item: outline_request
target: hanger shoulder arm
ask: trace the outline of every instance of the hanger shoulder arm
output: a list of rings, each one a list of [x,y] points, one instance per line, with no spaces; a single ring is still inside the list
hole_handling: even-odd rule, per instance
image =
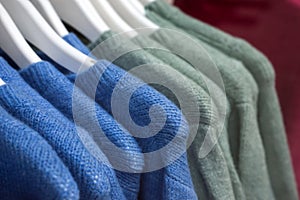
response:
[[[37,62],[40,62],[41,60],[31,48],[24,38],[11,18],[6,10],[0,2],[0,14],[1,12],[0,21],[0,46],[16,63],[20,68],[23,68]]]

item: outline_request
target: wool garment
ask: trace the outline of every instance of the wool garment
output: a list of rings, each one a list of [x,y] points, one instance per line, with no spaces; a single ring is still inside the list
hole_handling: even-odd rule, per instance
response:
[[[92,110],[91,106],[93,101],[86,96],[80,91],[76,89],[76,98],[73,98],[73,86],[68,79],[62,77],[62,74],[54,70],[52,64],[61,72],[64,74],[70,74],[72,73],[55,62],[41,51],[37,51],[38,55],[44,60],[51,62],[52,63],[39,63],[24,70],[21,73],[24,79],[46,99],[66,116],[69,120],[74,120],[73,109],[75,103],[77,107],[85,109],[78,110],[79,113],[83,113],[77,123],[79,123],[94,136],[99,135],[98,131],[98,127],[92,126],[89,120],[97,120],[101,124],[101,128],[107,133],[106,136],[118,146],[124,150],[126,149],[133,152],[122,155],[115,151],[111,151],[108,145],[104,149],[105,142],[98,138],[98,144],[110,161],[113,166],[117,167],[116,172],[117,177],[127,199],[136,199],[139,191],[140,179],[140,175],[143,165],[143,157],[139,154],[141,151],[138,145],[132,137],[129,137],[130,134],[119,124],[101,107],[96,103],[95,107],[97,114],[97,119],[94,118],[93,111],[88,112],[87,110]],[[74,33],[70,33],[62,38],[76,49],[87,55],[90,55],[89,49],[80,41]],[[46,81],[50,81],[46,78],[57,81],[50,88]],[[59,91],[61,97],[59,100],[56,96]],[[48,91],[43,90],[46,85],[48,89]],[[72,100],[80,100],[73,103]],[[60,80],[60,84],[56,83]],[[41,70],[45,68],[45,71]]]
[[[229,130],[233,157],[236,161],[237,166],[241,181],[243,185],[246,196],[249,199],[257,198],[260,199],[274,199],[274,193],[273,193],[266,161],[265,152],[257,120],[257,104],[258,90],[257,85],[252,76],[242,63],[234,59],[229,57],[215,48],[199,40],[192,39],[190,43],[189,41],[190,36],[186,35],[187,38],[185,42],[173,42],[183,38],[175,35],[173,38],[164,33],[163,28],[162,31],[158,31],[158,34],[153,35],[157,41],[161,42],[170,49],[182,48],[185,51],[192,57],[197,58],[202,50],[197,49],[191,49],[190,46],[195,43],[204,48],[210,56],[206,58],[212,58],[222,76],[226,92],[230,102],[233,111],[229,117]],[[160,18],[160,25],[164,27],[178,31],[178,29],[173,24],[157,15],[157,18]],[[205,75],[211,77],[210,73]]]
[[[103,163],[108,159],[105,156],[95,144],[86,131],[80,127],[77,127],[27,84],[18,73],[8,65],[6,61],[0,58],[0,63],[1,77],[7,84],[0,88],[0,105],[16,118],[20,120],[36,131],[40,133],[43,138],[48,142],[57,153],[60,158],[68,168],[77,184],[80,192],[80,199],[125,199],[115,174],[113,170]],[[88,145],[84,146],[81,140],[84,140]]]
[[[193,115],[201,112],[200,119],[193,121],[189,121],[189,125],[190,129],[197,128],[196,138],[188,151],[189,160],[192,176],[195,179],[202,180],[204,181],[198,181],[199,185],[194,185],[199,199],[206,197],[206,198],[217,199],[234,199],[230,177],[224,156],[219,144],[216,144],[210,153],[204,158],[199,157],[199,150],[209,129],[216,131],[216,125],[218,125],[218,115],[212,102],[211,99],[202,88],[192,81],[191,81],[174,69],[145,51],[141,50],[131,51],[134,49],[141,49],[127,40],[117,38],[113,39],[110,38],[113,34],[112,32],[107,32],[101,36],[97,42],[91,46],[92,49],[104,40],[109,38],[99,50],[94,49],[93,54],[98,57],[107,59],[128,71],[138,66],[146,64],[145,68],[139,72],[133,74],[145,81],[145,80],[154,78],[162,80],[170,85],[175,92],[182,91],[190,98],[185,99],[187,104],[192,103],[193,98],[197,103],[193,109],[193,111],[184,113],[188,121],[190,117],[193,120]],[[162,85],[156,84],[153,86],[160,92],[165,95],[174,103],[179,107],[178,99],[173,94],[170,90]],[[117,59],[113,58],[118,54],[125,52],[130,52]],[[149,95],[144,94],[146,100],[150,102]],[[102,51],[101,49],[105,49],[107,51]],[[111,101],[107,101],[105,103],[107,104]],[[208,137],[212,137],[212,135],[208,135]]]
[[[262,139],[266,153],[266,158],[272,186],[276,199],[289,199],[293,200],[298,198],[294,174],[292,169],[290,155],[287,142],[286,135],[281,112],[275,87],[275,73],[272,65],[266,57],[260,52],[243,39],[237,38],[225,33],[220,30],[186,15],[178,9],[167,4],[160,0],[158,0],[146,6],[147,13],[147,17],[155,22],[159,22],[152,18],[152,13],[156,13],[191,35],[219,49],[227,55],[240,60],[253,76],[259,87],[258,110],[258,121]]]
[[[141,185],[140,198],[145,199],[176,199],[180,198],[187,199],[194,199],[196,198],[194,193],[193,186],[190,180],[191,179],[187,165],[186,167],[185,158],[182,161],[184,165],[182,166],[173,165],[165,170],[161,170],[157,172],[148,173],[142,175],[141,181]],[[99,73],[99,68],[103,70],[107,65],[107,62],[102,62],[92,70],[80,76],[84,84],[87,80],[90,84],[93,76],[96,81],[98,81],[97,76]],[[144,151],[154,151],[150,148],[154,148],[158,149],[166,144],[170,140],[166,140],[164,136],[162,139],[155,141],[156,146],[150,146],[149,150],[149,143],[144,142],[140,145],[142,146]],[[84,45],[80,41],[73,33],[64,37],[64,39],[70,43],[71,45],[80,50],[84,48]],[[133,100],[130,102],[137,102],[136,105],[131,105],[144,111],[145,107],[146,99],[152,97],[152,93],[155,94],[154,89],[147,87],[146,88],[152,92],[150,96],[144,95],[140,102]],[[101,99],[98,101],[100,105],[101,101],[105,102],[106,108],[110,108],[108,109],[111,110],[109,103],[109,93],[107,93],[104,99]],[[139,121],[141,117],[145,119],[145,112],[140,113],[137,109],[135,114],[136,121]],[[108,75],[113,77],[117,79],[115,80],[113,79],[109,81],[115,81],[118,79],[119,73],[112,72],[110,75],[108,70]],[[180,178],[184,178],[183,179],[180,184],[180,180],[173,180],[176,173],[181,174]],[[89,91],[92,86],[90,87],[82,87],[86,93],[90,93]],[[69,75],[70,80],[75,81],[76,75]],[[121,70],[115,66],[112,67],[118,72]],[[128,89],[133,88],[129,84]],[[132,129],[131,125],[126,127],[128,127]],[[159,156],[158,158],[153,161],[159,160]],[[169,132],[166,136],[170,136]],[[105,89],[100,92],[105,92]],[[138,133],[139,135],[139,131],[134,131]],[[122,122],[127,123],[125,120],[125,122],[121,120]],[[93,94],[89,95],[93,97]],[[178,112],[177,108],[175,112]],[[173,173],[173,169],[176,169]],[[137,80],[133,78],[134,81]],[[104,79],[104,84],[106,82]],[[154,188],[150,190],[149,188]],[[115,82],[112,84],[115,85]],[[111,91],[111,89],[107,91]],[[124,104],[123,102],[120,103]],[[181,146],[182,148],[182,141]]]
[[[74,200],[79,199],[79,193],[77,185],[67,168],[60,159],[57,154],[47,142],[36,132],[18,120],[13,117],[0,106],[0,174],[1,178],[0,185],[0,193],[1,199],[13,200],[14,199],[63,199]]]
[[[157,42],[149,37],[144,36],[143,34],[140,34],[131,40],[133,42],[141,47],[146,51],[162,61],[180,72],[203,88],[206,92],[206,93],[210,94],[211,90],[215,91],[218,96],[215,96],[213,100],[220,111],[220,115],[226,114],[226,120],[224,123],[224,128],[219,140],[219,143],[224,153],[229,171],[234,192],[235,198],[241,200],[246,198],[243,189],[242,185],[232,158],[229,143],[228,132],[227,130],[228,126],[228,122],[231,110],[230,103],[226,97],[226,94],[211,80],[206,77],[201,71],[196,69],[188,62],[176,55],[176,52],[170,52],[161,44]],[[193,179],[194,183],[201,181],[203,181],[199,179]],[[163,34],[156,32],[152,34]],[[210,85],[210,89],[207,88],[207,85]],[[223,100],[226,101],[225,106]]]
[[[53,106],[63,113],[66,117],[74,122],[74,112],[78,116],[75,121],[78,125],[84,128],[92,135],[95,141],[99,141],[98,145],[109,160],[112,165],[118,167],[119,170],[116,170],[116,174],[121,187],[122,187],[126,199],[134,200],[138,198],[140,179],[140,174],[143,168],[143,155],[141,154],[141,150],[134,138],[120,125],[106,111],[80,90],[75,88],[71,82],[49,62],[39,62],[24,69],[19,72],[25,81],[43,97],[49,101]],[[99,134],[98,126],[100,126],[109,141],[119,148],[121,152],[127,152],[123,154],[113,150],[107,143],[104,137],[106,137]],[[96,118],[92,109],[93,106],[95,110]]]

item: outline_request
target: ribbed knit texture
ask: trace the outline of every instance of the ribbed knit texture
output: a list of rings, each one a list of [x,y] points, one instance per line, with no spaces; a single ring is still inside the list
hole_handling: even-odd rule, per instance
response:
[[[94,136],[95,140],[101,149],[110,161],[113,166],[117,166],[118,168],[127,172],[129,171],[135,173],[127,173],[115,170],[117,177],[127,199],[133,200],[137,198],[139,192],[140,178],[140,173],[143,168],[143,157],[141,153],[141,150],[133,137],[120,125],[101,107],[80,90],[75,88],[71,82],[51,64],[47,62],[40,62],[30,66],[27,68],[20,71],[21,75],[28,84],[37,91],[55,107],[68,118],[73,121],[74,114],[76,111],[76,122]],[[126,153],[122,154],[115,151],[108,146],[104,136],[100,135],[98,128],[99,125],[110,141],[120,148]],[[95,113],[91,110],[94,106]]]
[[[258,89],[255,81],[251,75],[241,63],[225,55],[221,52],[213,47],[199,40],[194,40],[193,42],[203,47],[214,61],[222,76],[226,91],[227,94],[231,103],[232,112],[229,117],[229,131],[233,157],[236,162],[241,181],[243,185],[246,196],[250,199],[256,198],[261,199],[273,199],[274,197],[267,168],[264,148],[257,122],[257,103]],[[169,37],[165,34],[159,32],[154,36],[157,41],[163,42],[164,45],[171,49],[181,48],[188,52],[191,57],[197,58],[201,52],[197,49],[191,49],[189,44],[176,42],[176,37]],[[166,20],[157,15],[157,20],[162,27],[178,30],[176,27]],[[205,74],[209,77],[212,77],[208,74]]]
[[[145,7],[149,12],[146,13],[151,20],[152,11],[160,15],[185,31],[199,39],[219,49],[228,55],[242,61],[246,68],[251,72],[257,83],[260,91],[258,101],[258,122],[265,149],[268,168],[273,189],[276,199],[281,200],[289,199],[293,200],[298,198],[295,180],[291,164],[290,156],[281,112],[275,88],[275,78],[273,66],[265,56],[248,43],[240,38],[236,38],[202,22],[186,15],[178,9],[167,4],[160,0],[158,0]]]
[[[16,199],[40,199],[59,200],[63,199],[70,200],[74,200],[79,199],[79,192],[76,184],[67,167],[63,163],[49,144],[36,132],[18,120],[14,118],[1,107],[0,108],[0,191],[0,195],[1,199],[13,200]]]
[[[228,119],[231,112],[230,104],[224,93],[213,81],[209,79],[199,70],[197,70],[190,64],[176,55],[176,52],[168,52],[168,49],[149,37],[146,37],[141,34],[132,39],[133,42],[145,48],[144,50],[148,52],[161,60],[165,63],[177,70],[181,73],[185,75],[196,83],[204,89],[206,93],[210,94],[210,90],[214,91],[216,95],[214,101],[219,111],[220,115],[226,114],[226,118],[222,134],[219,140],[219,143],[224,153],[229,170],[233,188],[235,194],[235,198],[240,200],[245,199],[245,196],[242,185],[235,166],[233,160],[230,149],[228,137]],[[194,178],[193,181],[196,185],[200,184],[196,182],[202,182],[203,180]],[[153,35],[159,35],[164,33],[155,32]],[[225,106],[222,100],[226,101]],[[210,87],[210,89],[207,88],[208,84]]]
[[[93,156],[85,147],[81,141],[80,138],[89,143],[89,150],[93,150],[93,154],[105,161],[107,159],[100,150],[94,143],[87,132],[81,128],[76,126],[71,122],[48,102],[44,99],[34,90],[19,76],[18,72],[14,70],[1,58],[0,65],[1,77],[7,84],[0,88],[0,104],[11,114],[22,121],[43,136],[56,152],[68,168],[78,185],[81,199],[125,199],[113,170],[102,163]]]
[[[185,91],[188,97],[190,95],[196,99],[198,103],[198,107],[195,107],[195,112],[200,111],[201,115],[199,121],[189,123],[190,127],[199,125],[198,133],[194,142],[188,152],[190,167],[195,169],[191,169],[192,177],[202,181],[196,182],[195,187],[198,192],[199,198],[209,196],[212,198],[223,199],[230,199],[234,198],[228,170],[224,156],[218,143],[208,156],[202,159],[198,157],[199,150],[209,127],[215,128],[214,126],[218,115],[215,111],[210,98],[202,88],[192,81],[188,79],[180,73],[145,51],[141,50],[137,50],[124,55],[113,62],[126,70],[130,70],[137,66],[145,64],[153,64],[148,66],[146,72],[135,74],[140,78],[145,80],[148,77],[158,77],[165,82],[171,84],[175,91]],[[103,48],[107,50],[105,52],[100,49],[93,51],[93,55],[110,60],[112,59],[121,52],[127,52],[133,49],[141,49],[129,41],[125,40],[111,39],[113,33],[107,32],[93,45],[91,47],[95,46],[105,39],[110,38]],[[179,106],[177,102],[177,98],[172,95],[165,87],[156,85],[155,88],[168,97],[171,101]],[[194,113],[184,113],[193,116]],[[163,65],[163,67],[158,65]]]

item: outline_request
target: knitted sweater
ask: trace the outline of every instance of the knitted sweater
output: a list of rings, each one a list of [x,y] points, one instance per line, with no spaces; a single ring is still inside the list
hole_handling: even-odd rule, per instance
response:
[[[143,168],[143,156],[139,147],[134,138],[120,125],[101,107],[77,88],[61,73],[48,62],[40,62],[30,66],[27,68],[20,71],[21,75],[27,83],[59,110],[69,119],[76,122],[77,125],[81,126],[91,134],[98,145],[109,160],[111,165],[116,169],[116,174],[119,182],[127,199],[137,199],[140,182],[140,174]]]
[[[185,60],[180,57],[180,54],[175,54],[179,52],[174,49],[170,50],[163,46],[164,42],[159,43],[154,40],[154,35],[159,35],[164,33],[154,32],[151,37],[147,37],[141,34],[132,39],[132,41],[154,56],[175,69],[196,83],[204,89],[207,94],[204,95],[210,96],[217,107],[220,117],[219,124],[221,127],[224,126],[223,130],[220,136],[219,143],[223,151],[229,171],[233,188],[235,194],[235,198],[240,200],[245,199],[245,196],[242,185],[235,166],[233,160],[231,153],[229,144],[228,125],[228,121],[231,111],[230,103],[227,98],[225,93],[211,80],[206,77],[201,71],[194,68],[192,64]],[[195,185],[198,185],[204,180],[193,177],[193,181]],[[201,193],[204,191],[198,190],[198,196],[201,200]],[[201,64],[196,62],[193,64]]]
[[[265,153],[265,151],[257,122],[257,103],[258,89],[255,81],[246,68],[239,62],[225,55],[215,48],[205,43],[200,40],[196,40],[187,35],[183,35],[179,34],[179,38],[185,38],[185,42],[174,43],[174,41],[178,41],[178,36],[170,37],[166,37],[166,34],[155,34],[155,39],[159,41],[163,41],[166,46],[171,49],[181,48],[189,52],[190,56],[195,59],[203,52],[197,48],[191,48],[194,43],[200,45],[207,51],[208,55],[212,58],[221,74],[224,82],[225,89],[230,101],[232,110],[229,121],[229,130],[232,152],[247,199],[251,199],[255,198],[260,199],[273,199],[274,197],[267,168]],[[177,31],[180,30],[168,21],[153,13],[151,16],[155,16],[156,21],[163,27],[170,28]],[[214,81],[214,76],[204,72],[208,76]]]

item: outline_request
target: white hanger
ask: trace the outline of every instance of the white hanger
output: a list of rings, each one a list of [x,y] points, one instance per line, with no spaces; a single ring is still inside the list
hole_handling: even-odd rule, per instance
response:
[[[59,64],[63,66],[69,70],[73,72],[77,72],[82,69],[86,69],[93,65],[96,61],[89,57],[85,55],[70,45],[66,42],[59,36],[56,33],[45,20],[29,0],[0,0],[22,33],[25,38]]]
[[[67,23],[72,26],[93,42],[99,38],[99,36],[110,29],[104,21],[99,15],[89,0],[50,0],[52,4],[58,13],[61,19]]]
[[[138,11],[143,15],[145,16],[146,15],[145,11],[144,6],[139,0],[129,0],[129,1],[136,9]]]
[[[120,0],[109,0],[110,3],[115,9],[132,27],[136,28],[151,27],[154,32],[157,29],[159,29],[159,26],[158,26],[152,22],[136,10],[128,1]]]
[[[134,37],[138,34],[134,31],[133,32],[133,28],[128,25],[119,15],[114,9],[107,1],[108,0],[91,0],[91,2],[94,6],[100,16],[102,16],[102,17],[112,30],[119,32],[124,32],[128,33],[128,36],[133,37]]]
[[[49,0],[31,0],[31,1],[39,11],[42,15],[57,33],[62,37],[63,37],[69,34],[68,30],[66,28],[60,19]]]
[[[22,35],[9,15],[6,10],[0,2],[0,14],[1,12],[0,19],[0,46],[16,63],[20,68],[24,68],[34,63],[40,62],[41,60],[31,48]]]

